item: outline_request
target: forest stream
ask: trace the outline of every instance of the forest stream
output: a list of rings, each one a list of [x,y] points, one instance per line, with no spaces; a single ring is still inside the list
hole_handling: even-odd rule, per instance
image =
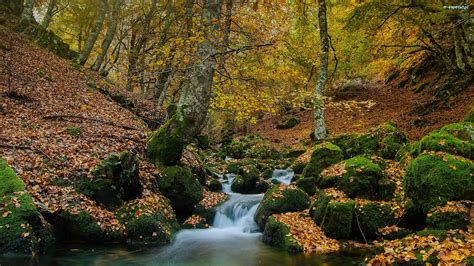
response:
[[[218,208],[212,227],[207,229],[187,229],[179,231],[171,244],[165,246],[153,248],[132,249],[124,246],[110,247],[96,247],[77,245],[59,246],[52,253],[34,259],[23,257],[8,257],[0,259],[0,264],[33,265],[152,265],[272,265],[358,265],[359,258],[340,254],[320,255],[291,255],[286,252],[264,244],[261,240],[262,234],[259,230],[253,218],[259,204],[264,194],[243,194],[232,192],[231,187],[232,181],[235,175],[228,174],[220,179],[223,186],[222,190],[229,195],[229,199]],[[273,178],[284,184],[289,185],[295,173],[290,169],[282,170],[278,169],[273,172]]]

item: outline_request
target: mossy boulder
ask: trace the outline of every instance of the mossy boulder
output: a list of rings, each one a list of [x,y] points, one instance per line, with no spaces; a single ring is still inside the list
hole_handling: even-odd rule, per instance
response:
[[[319,184],[323,187],[335,187],[343,191],[351,198],[360,197],[360,198],[375,199],[388,198],[392,197],[395,189],[394,183],[391,187],[390,184],[391,181],[385,178],[379,165],[376,164],[371,160],[365,157],[357,156],[342,162],[327,169],[321,174],[321,178]]]
[[[171,202],[171,205],[178,215],[187,215],[192,213],[196,204],[203,198],[203,188],[197,179],[193,175],[190,169],[186,167],[174,166],[169,167],[165,167],[162,172],[162,176],[157,179],[157,183],[160,190]]]
[[[395,216],[389,203],[379,202],[365,202],[356,205],[352,228],[353,235],[360,237],[364,237],[370,239],[374,239],[381,235],[377,229],[381,228],[394,225],[396,222]]]
[[[111,230],[102,228],[94,218],[86,211],[81,211],[78,213],[72,213],[68,211],[61,210],[50,215],[49,220],[53,225],[55,229],[56,236],[63,241],[81,241],[89,243],[98,243],[119,242],[123,240],[123,234],[118,230]]]
[[[322,213],[315,212],[315,217],[318,217],[315,220],[319,221],[319,225],[324,232],[326,236],[337,239],[348,239],[350,236],[352,219],[353,215],[354,207],[354,201],[352,200],[344,201],[330,200],[327,204]]]
[[[300,123],[300,121],[299,119],[295,117],[292,117],[281,123],[276,126],[277,129],[289,129],[294,127]]]
[[[299,178],[299,179],[295,181],[295,185],[304,191],[309,195],[311,196],[315,194],[316,192],[316,179],[312,177],[302,177],[304,178]]]
[[[139,161],[137,157],[133,152],[125,151],[118,154],[111,154],[92,170],[93,179],[83,179],[78,181],[75,188],[80,192],[100,203],[109,209],[114,209],[120,206],[122,202],[134,199],[140,197],[143,189],[140,182],[139,171]]]
[[[266,192],[255,214],[254,219],[259,227],[263,230],[265,226],[266,221],[270,215],[288,212],[301,211],[309,207],[309,196],[302,190],[292,185],[288,186],[282,185],[274,185]]]
[[[427,135],[420,140],[417,145],[412,148],[412,153],[415,155],[421,154],[424,151],[438,151],[445,152],[465,157],[470,159],[474,159],[474,143],[469,141],[465,141],[455,137],[451,134],[440,132],[434,132]]]
[[[307,163],[303,162],[296,162],[294,163],[289,167],[294,171],[295,174],[302,174],[307,165]]]
[[[126,230],[127,242],[134,244],[163,244],[170,243],[175,232],[180,229],[180,227],[168,200],[161,196],[155,196],[151,195],[142,199],[131,201],[121,207],[115,214],[115,215],[120,222],[125,225]]]
[[[474,121],[469,121],[471,122],[465,121],[467,122],[460,123],[456,123],[447,125],[441,128],[440,131],[441,133],[445,133],[453,135],[453,136],[462,140],[471,142],[474,141]]]
[[[359,155],[379,155],[387,159],[393,159],[398,151],[407,140],[404,134],[403,135],[393,123],[385,123],[376,127],[369,129],[367,133],[363,134],[356,134],[358,133],[337,136],[330,139],[332,143],[340,147],[344,153],[346,159]]]
[[[179,163],[186,144],[184,138],[186,126],[184,122],[180,119],[178,114],[175,114],[172,118],[167,121],[164,125],[157,130],[153,132],[147,144],[146,153],[149,160],[157,166],[173,166]]]
[[[240,173],[233,180],[231,186],[232,191],[244,194],[251,194],[260,193],[257,189],[257,183],[260,179],[260,173],[255,165],[249,164],[247,165],[240,166],[237,172]]]
[[[437,207],[430,211],[427,216],[427,228],[437,230],[466,229],[470,223],[470,208],[462,203],[451,202],[447,205],[442,207]]]
[[[229,157],[238,159],[249,158],[267,159],[274,158],[279,158],[283,156],[275,150],[269,142],[264,140],[258,135],[250,135],[239,138],[239,140],[233,140],[223,148]]]
[[[7,164],[6,161],[0,158],[0,254],[12,253],[29,255],[45,253],[50,246],[54,243],[54,237],[41,218],[41,216],[33,202],[31,197],[25,190],[25,186],[23,182]]]
[[[404,182],[404,189],[407,196],[412,200],[416,207],[426,213],[431,209],[435,207],[444,205],[447,201],[460,200],[474,200],[474,163],[467,159],[449,154],[443,154],[427,153],[419,156],[408,165]]]
[[[329,142],[324,142],[315,146],[309,163],[306,166],[303,171],[303,175],[307,177],[312,177],[317,178],[324,168],[328,167],[343,160],[344,156],[342,150],[337,146]]]
[[[303,252],[303,248],[290,234],[289,227],[285,223],[279,222],[272,214],[268,219],[265,225],[264,233],[263,234],[262,241],[268,245],[277,247],[287,251],[290,253],[299,253]]]
[[[217,179],[213,178],[209,180],[208,187],[210,191],[217,192],[222,190],[222,183]]]

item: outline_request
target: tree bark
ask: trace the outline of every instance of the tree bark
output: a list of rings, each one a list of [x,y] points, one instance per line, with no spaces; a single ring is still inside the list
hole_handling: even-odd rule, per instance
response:
[[[168,122],[158,130],[154,132],[147,146],[147,154],[149,159],[157,165],[174,165],[178,163],[182,155],[184,147],[191,142],[194,137],[199,134],[205,124],[211,97],[212,83],[215,70],[217,63],[215,57],[216,49],[214,32],[218,27],[219,20],[222,4],[220,0],[203,0],[202,16],[203,26],[205,40],[198,45],[194,62],[188,65],[186,75],[187,78],[183,80],[179,88],[181,93],[176,114],[172,116]]]
[[[52,18],[54,14],[54,10],[55,10],[57,4],[57,0],[50,0],[48,4],[47,10],[45,15],[41,23],[41,24],[44,29],[47,29],[52,20]]]
[[[23,10],[21,14],[21,18],[20,23],[22,25],[27,25],[34,21],[33,10],[35,2],[34,0],[25,0]]]
[[[123,0],[115,0],[114,3],[112,12],[107,31],[101,46],[101,52],[97,57],[92,67],[92,70],[97,71],[99,70],[107,54],[109,48],[115,36],[118,23],[120,16],[121,9],[123,4]]]
[[[320,44],[321,48],[320,55],[320,65],[319,76],[317,82],[315,91],[314,108],[314,121],[315,127],[314,134],[315,140],[322,140],[326,138],[327,132],[325,124],[323,102],[322,98],[324,89],[327,81],[328,71],[329,49],[329,39],[327,26],[326,7],[325,0],[318,0],[318,18],[319,22]]]
[[[94,23],[94,26],[84,45],[84,47],[79,56],[77,60],[77,64],[84,65],[89,57],[89,56],[102,29],[106,15],[108,7],[107,2],[107,0],[100,0],[100,4],[97,16]]]

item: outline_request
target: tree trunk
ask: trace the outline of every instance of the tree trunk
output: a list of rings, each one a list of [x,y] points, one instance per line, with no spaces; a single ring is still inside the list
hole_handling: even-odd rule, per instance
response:
[[[20,23],[22,25],[27,25],[33,22],[34,21],[33,10],[35,1],[33,0],[25,0],[23,10],[21,14],[21,18]]]
[[[321,49],[320,53],[320,68],[318,80],[316,86],[315,92],[314,107],[314,119],[315,127],[314,134],[315,140],[321,140],[325,139],[327,133],[325,123],[323,102],[322,98],[324,89],[327,81],[328,71],[329,49],[329,39],[327,26],[326,7],[325,0],[318,0],[318,18],[319,22],[320,42]]]
[[[47,29],[48,28],[54,14],[54,11],[56,7],[57,1],[58,0],[50,0],[48,4],[47,10],[45,15],[41,23],[42,27],[45,29]]]
[[[92,67],[92,70],[97,71],[99,70],[103,62],[103,61],[107,54],[109,48],[115,36],[118,23],[120,16],[120,12],[123,4],[123,0],[115,0],[113,8],[111,17],[109,22],[109,26],[101,46],[101,52],[97,57]]]
[[[196,60],[187,67],[186,79],[180,84],[181,93],[176,114],[163,126],[158,130],[154,132],[147,146],[147,154],[150,160],[157,165],[174,165],[178,163],[181,157],[184,148],[202,129],[205,124],[211,97],[212,81],[217,63],[214,55],[216,51],[216,46],[213,41],[214,37],[214,32],[218,27],[219,18],[222,4],[220,0],[204,0],[202,11],[202,16],[204,31],[204,41],[198,45],[196,53]]]
[[[79,56],[77,60],[77,64],[84,65],[86,62],[102,29],[106,15],[107,11],[107,0],[100,0],[100,4],[97,16],[94,23],[94,26],[84,45],[84,47]]]

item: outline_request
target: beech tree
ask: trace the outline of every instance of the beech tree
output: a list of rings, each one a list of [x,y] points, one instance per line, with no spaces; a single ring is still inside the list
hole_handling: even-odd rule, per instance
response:
[[[327,23],[326,11],[326,7],[325,0],[318,0],[318,19],[319,23],[320,45],[321,49],[320,54],[320,63],[319,76],[317,82],[315,91],[314,106],[314,126],[315,124],[314,136],[316,140],[321,140],[325,139],[327,133],[324,118],[324,110],[322,98],[324,89],[327,81],[328,75],[329,47],[329,39]]]
[[[24,25],[25,24],[29,24],[34,21],[33,10],[35,2],[34,0],[25,0],[23,10],[21,14],[21,19],[20,24]]]
[[[41,26],[46,29],[49,27],[49,23],[50,24],[54,14],[57,4],[57,0],[50,0],[48,3],[47,10],[41,22]]]

